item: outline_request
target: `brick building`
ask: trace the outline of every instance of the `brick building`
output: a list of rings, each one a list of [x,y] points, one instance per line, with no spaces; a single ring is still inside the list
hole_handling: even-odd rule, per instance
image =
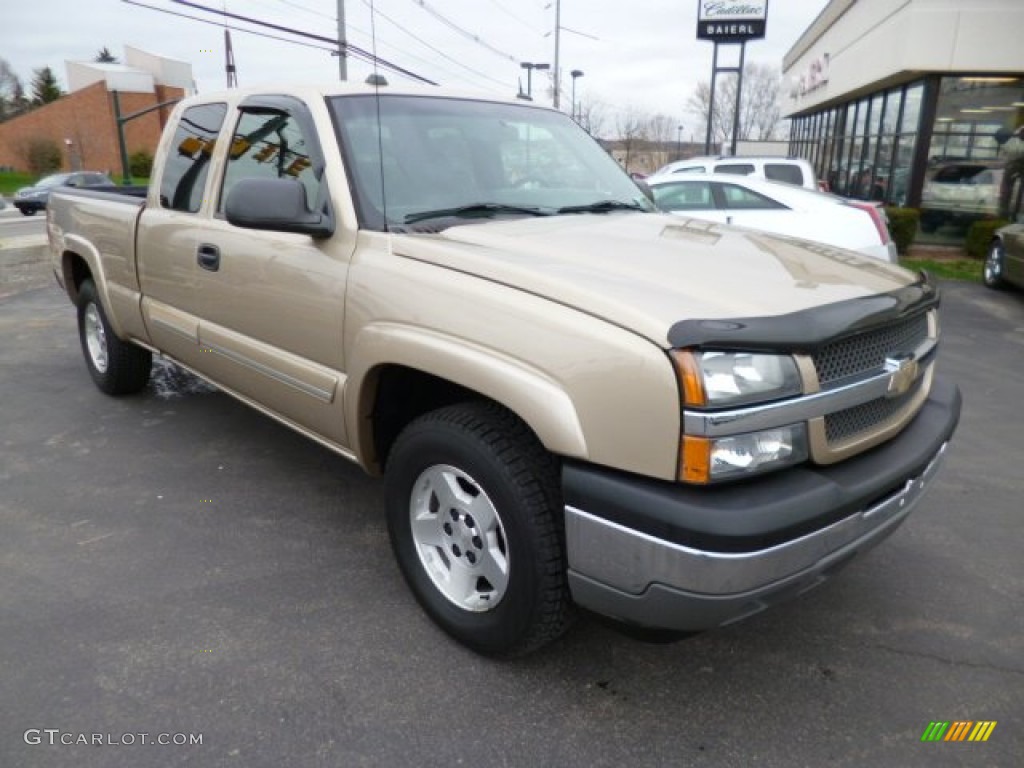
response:
[[[0,166],[28,172],[28,148],[34,140],[50,140],[61,149],[64,170],[92,170],[109,171],[116,179],[121,174],[121,165],[114,105],[116,92],[122,117],[168,101],[179,99],[194,92],[190,64],[155,56],[126,46],[126,65],[85,62],[68,62],[67,67],[70,92],[58,100],[0,124]],[[129,154],[141,150],[153,153],[173,105],[168,105],[125,123],[126,148]]]

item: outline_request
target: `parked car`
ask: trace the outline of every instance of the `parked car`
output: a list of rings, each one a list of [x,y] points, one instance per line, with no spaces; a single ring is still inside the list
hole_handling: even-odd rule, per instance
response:
[[[714,173],[747,176],[790,184],[813,190],[822,189],[808,160],[794,157],[754,156],[718,156],[716,157],[697,157],[670,163],[655,172],[656,176],[684,173]]]
[[[114,182],[105,174],[92,171],[54,174],[43,178],[30,187],[25,187],[18,190],[14,197],[13,204],[22,214],[28,216],[45,209],[49,199],[50,193],[54,188],[63,186],[70,187],[91,187],[114,186]]]
[[[999,208],[999,198],[1003,175],[1003,169],[976,162],[961,162],[943,166],[929,179],[924,183],[921,200],[922,213],[920,221],[921,229],[925,232],[933,232],[945,223],[965,223],[982,217],[995,215]]]
[[[825,193],[750,177],[739,177],[721,174],[708,174],[697,177],[684,175],[659,175],[646,180],[659,207],[674,214],[749,228],[826,244],[855,251],[891,263],[897,261],[897,249],[889,234],[883,211],[874,203],[849,200]]]
[[[1020,215],[1016,223],[998,229],[990,246],[983,270],[983,279],[986,286],[996,289],[1011,285],[1024,288],[1024,215]]]

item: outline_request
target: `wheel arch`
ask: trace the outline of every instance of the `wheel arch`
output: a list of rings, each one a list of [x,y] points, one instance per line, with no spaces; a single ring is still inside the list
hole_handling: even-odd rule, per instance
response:
[[[107,318],[112,328],[119,337],[123,337],[123,329],[117,316],[111,309],[113,305],[108,290],[108,283],[103,268],[103,263],[99,253],[89,241],[76,235],[67,235],[64,242],[64,249],[61,255],[61,268],[65,289],[72,303],[77,305],[82,283],[89,278],[93,281],[100,301],[107,310]]]
[[[489,400],[511,411],[530,428],[547,450],[555,454],[586,458],[587,446],[578,415],[569,394],[550,377],[533,367],[462,340],[411,327],[392,326],[363,329],[350,359],[350,376],[346,384],[346,416],[350,429],[350,441],[368,471],[375,474],[382,473],[390,449],[401,430],[420,415],[457,402],[469,400]]]

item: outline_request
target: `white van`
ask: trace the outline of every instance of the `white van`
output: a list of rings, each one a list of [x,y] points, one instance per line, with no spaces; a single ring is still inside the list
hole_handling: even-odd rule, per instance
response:
[[[696,157],[667,164],[655,172],[654,176],[660,176],[681,173],[719,173],[748,176],[791,184],[818,191],[820,187],[811,164],[806,159],[791,157],[756,156],[707,156]]]

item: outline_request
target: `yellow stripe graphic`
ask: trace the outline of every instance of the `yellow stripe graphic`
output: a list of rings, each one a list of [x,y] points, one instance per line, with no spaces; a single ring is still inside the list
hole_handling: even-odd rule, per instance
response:
[[[968,739],[971,741],[987,741],[998,721],[979,721]]]

